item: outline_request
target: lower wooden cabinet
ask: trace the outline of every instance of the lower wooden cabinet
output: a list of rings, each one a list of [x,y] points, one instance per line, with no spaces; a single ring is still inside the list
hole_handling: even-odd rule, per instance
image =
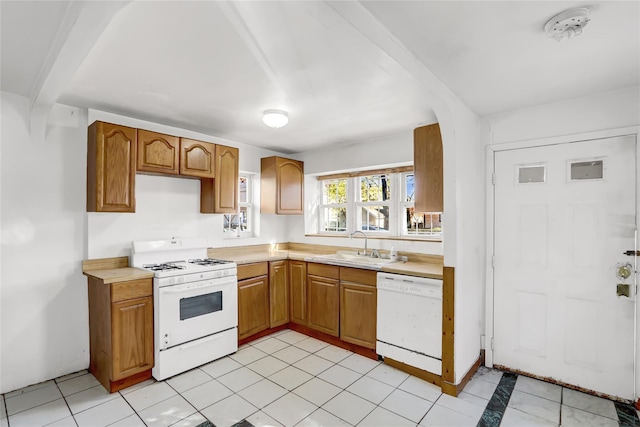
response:
[[[339,317],[340,313],[339,306],[340,301],[339,284],[339,267],[320,264],[310,263],[308,265],[307,301],[308,307],[307,316],[308,327],[338,337],[340,332],[339,327]]]
[[[376,342],[377,304],[376,272],[372,271],[349,268],[340,268],[340,338],[345,341],[375,350]]]
[[[238,282],[238,334],[239,340],[269,328],[269,281],[267,275],[257,277],[243,280]]]
[[[282,261],[269,262],[269,275],[270,317],[270,327],[272,328],[289,323],[289,306],[288,283],[288,261]]]
[[[105,284],[100,278],[88,277],[89,287],[90,371],[109,392],[114,392],[151,377],[151,369],[154,365],[153,350],[153,317],[152,278],[111,284]]]
[[[299,261],[289,260],[289,305],[290,321],[297,324],[303,325],[307,325],[307,263],[303,261]]]
[[[112,303],[112,328],[113,380],[118,380],[128,377],[145,369],[153,367],[153,300],[152,296]]]

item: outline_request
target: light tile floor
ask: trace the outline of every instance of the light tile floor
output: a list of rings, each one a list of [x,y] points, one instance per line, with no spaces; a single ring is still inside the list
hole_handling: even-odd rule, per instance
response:
[[[442,394],[439,388],[389,366],[292,331],[285,330],[247,344],[234,354],[161,382],[149,380],[110,395],[91,374],[83,371],[2,395],[0,402],[0,427],[75,426],[197,426],[209,422],[218,427],[231,426],[239,422],[241,426],[425,426],[477,426],[502,377],[502,372],[482,367],[457,398]],[[507,426],[633,426],[636,421],[619,423],[616,407],[613,402],[525,377],[519,375],[500,425]]]

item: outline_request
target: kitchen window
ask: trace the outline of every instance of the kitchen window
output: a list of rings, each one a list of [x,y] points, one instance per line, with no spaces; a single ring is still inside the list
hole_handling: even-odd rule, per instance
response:
[[[401,203],[401,218],[403,218],[402,231],[402,235],[417,236],[441,236],[442,232],[441,215],[439,212],[434,213],[416,212],[414,207],[415,205],[414,174],[412,173],[402,173],[401,182],[403,189],[403,200]]]
[[[370,236],[407,237],[440,237],[442,233],[441,213],[415,212],[414,176],[412,167],[346,173],[318,178],[321,200],[319,211],[319,229],[321,234],[349,234],[358,230],[364,231]]]
[[[252,186],[253,180],[251,174],[239,175],[239,183],[238,212],[235,214],[225,214],[223,221],[223,229],[224,233],[241,237],[248,237],[253,235],[253,229],[252,225],[254,218],[252,207]]]

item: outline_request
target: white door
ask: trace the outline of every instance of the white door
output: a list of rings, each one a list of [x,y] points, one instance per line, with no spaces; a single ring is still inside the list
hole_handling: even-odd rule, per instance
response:
[[[616,283],[634,284],[634,274],[624,280],[616,278],[617,263],[634,263],[633,258],[623,255],[624,251],[634,249],[636,221],[636,145],[634,137],[617,137],[597,140],[495,152],[495,176],[494,364],[627,399],[633,399],[634,325],[634,299],[616,295]]]

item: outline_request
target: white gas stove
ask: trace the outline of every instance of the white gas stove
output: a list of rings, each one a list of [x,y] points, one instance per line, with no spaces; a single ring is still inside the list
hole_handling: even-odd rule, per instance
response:
[[[233,262],[207,258],[207,239],[182,239],[174,238],[169,240],[132,242],[130,266],[154,271],[154,341],[155,365],[152,371],[153,376],[159,381],[237,351],[237,266]]]

